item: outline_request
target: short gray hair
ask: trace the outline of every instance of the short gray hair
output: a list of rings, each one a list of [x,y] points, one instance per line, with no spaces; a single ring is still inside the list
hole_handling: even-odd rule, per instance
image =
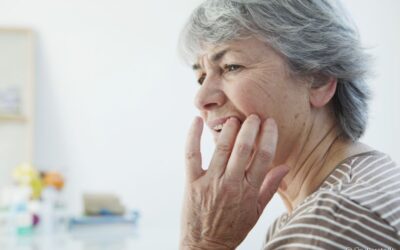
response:
[[[179,50],[184,59],[193,61],[202,50],[204,45],[212,44],[216,45],[235,40],[247,38],[253,36],[265,42],[284,56],[292,73],[307,76],[317,75],[334,77],[338,79],[337,90],[332,100],[335,116],[342,131],[342,136],[355,141],[359,139],[365,131],[368,118],[368,109],[369,89],[364,80],[368,75],[370,58],[365,52],[361,45],[359,35],[355,26],[338,0],[207,0],[194,10],[181,34]]]

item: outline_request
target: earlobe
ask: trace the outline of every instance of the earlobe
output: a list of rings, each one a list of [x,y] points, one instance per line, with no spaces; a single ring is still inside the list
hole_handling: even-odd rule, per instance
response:
[[[318,79],[324,82],[314,83],[314,87],[310,87],[310,103],[313,107],[318,108],[320,108],[326,105],[333,97],[336,91],[337,83],[337,79],[333,77],[324,77],[321,79],[322,78]]]

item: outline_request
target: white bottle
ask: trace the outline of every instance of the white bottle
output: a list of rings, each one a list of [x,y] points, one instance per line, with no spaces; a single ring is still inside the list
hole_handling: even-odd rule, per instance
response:
[[[55,203],[57,192],[53,187],[50,186],[45,188],[42,192],[42,201],[43,201],[42,205],[41,220],[40,224],[41,224],[42,231],[45,235],[49,235],[54,233],[55,229]]]

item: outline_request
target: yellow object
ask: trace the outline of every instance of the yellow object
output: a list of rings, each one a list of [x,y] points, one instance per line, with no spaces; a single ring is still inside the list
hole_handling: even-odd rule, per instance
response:
[[[41,179],[39,178],[34,178],[31,183],[32,193],[32,198],[35,199],[39,199],[41,197],[41,193],[43,188],[43,184]]]
[[[30,186],[32,191],[32,198],[35,199],[41,198],[40,197],[43,186],[41,179],[38,172],[31,164],[27,163],[23,163],[15,168],[12,175],[14,179],[15,182],[19,185],[26,186]]]

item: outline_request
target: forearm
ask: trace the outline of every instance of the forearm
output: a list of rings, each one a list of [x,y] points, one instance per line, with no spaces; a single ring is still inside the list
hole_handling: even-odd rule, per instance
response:
[[[231,250],[235,249],[235,247],[229,246],[223,243],[218,242],[210,239],[199,239],[191,238],[190,240],[186,238],[186,239],[181,241],[180,246],[180,250]]]

